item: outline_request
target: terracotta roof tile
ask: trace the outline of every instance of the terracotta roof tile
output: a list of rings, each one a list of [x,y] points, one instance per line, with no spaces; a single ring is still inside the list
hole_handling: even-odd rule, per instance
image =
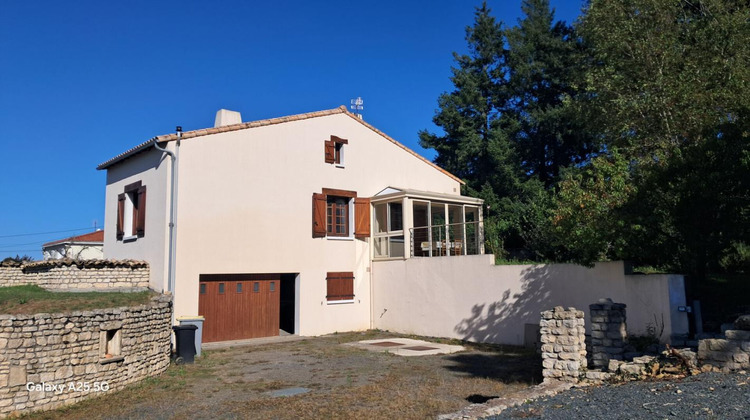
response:
[[[45,247],[57,244],[69,242],[103,242],[104,238],[104,230],[98,230],[96,231],[80,235],[54,241],[43,244],[43,247]]]

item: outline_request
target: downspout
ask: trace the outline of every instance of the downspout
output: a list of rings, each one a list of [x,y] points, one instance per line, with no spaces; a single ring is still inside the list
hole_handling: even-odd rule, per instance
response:
[[[176,235],[175,228],[175,197],[176,193],[175,188],[175,180],[177,160],[175,153],[165,148],[160,147],[155,140],[153,144],[155,149],[167,154],[171,159],[170,190],[169,231],[168,266],[168,280],[167,289],[172,295],[173,306],[175,301],[175,255]],[[179,148],[180,142],[182,135],[182,129],[179,125],[176,130],[177,132],[177,147]],[[175,313],[173,309],[172,314],[172,323],[174,324]]]

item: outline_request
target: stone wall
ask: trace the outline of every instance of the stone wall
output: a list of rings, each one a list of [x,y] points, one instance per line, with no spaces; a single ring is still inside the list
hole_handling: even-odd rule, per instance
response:
[[[49,290],[85,291],[111,289],[148,289],[150,276],[148,263],[143,261],[125,260],[79,260],[63,259],[34,262],[17,265],[6,264],[0,267],[0,287],[29,284],[34,284]]]
[[[581,374],[587,366],[585,343],[585,333],[584,312],[571,307],[566,310],[560,306],[541,313],[540,329],[542,346],[543,372],[544,382],[554,379],[569,382],[578,382]]]
[[[604,368],[608,366],[610,360],[623,360],[624,349],[627,338],[626,315],[626,305],[621,303],[614,303],[610,298],[600,299],[597,303],[589,305],[591,320],[591,365],[595,368]]]
[[[169,366],[172,304],[170,295],[158,295],[148,305],[53,314],[19,315],[0,315],[0,417],[15,413],[51,409],[99,395],[104,392],[122,389],[126,385],[163,372]]]
[[[704,339],[699,341],[698,356],[704,367],[709,366],[707,370],[711,368],[715,368],[725,371],[729,371],[745,369],[750,369],[750,331],[736,330],[729,330],[725,332],[726,339]]]

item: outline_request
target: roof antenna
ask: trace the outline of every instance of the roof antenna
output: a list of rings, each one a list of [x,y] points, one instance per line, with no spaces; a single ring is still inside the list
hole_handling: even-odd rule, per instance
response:
[[[356,99],[351,99],[351,103],[350,108],[355,111],[354,112],[356,116],[360,119],[364,119],[363,118],[361,111],[363,110],[363,101],[361,97],[357,97]]]

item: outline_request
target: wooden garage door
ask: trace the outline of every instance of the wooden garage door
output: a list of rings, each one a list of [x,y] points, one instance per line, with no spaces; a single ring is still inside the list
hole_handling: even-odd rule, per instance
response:
[[[212,342],[271,336],[279,336],[280,280],[280,274],[232,274],[230,275],[201,275],[199,290],[199,314],[205,318],[203,329],[203,342]]]

